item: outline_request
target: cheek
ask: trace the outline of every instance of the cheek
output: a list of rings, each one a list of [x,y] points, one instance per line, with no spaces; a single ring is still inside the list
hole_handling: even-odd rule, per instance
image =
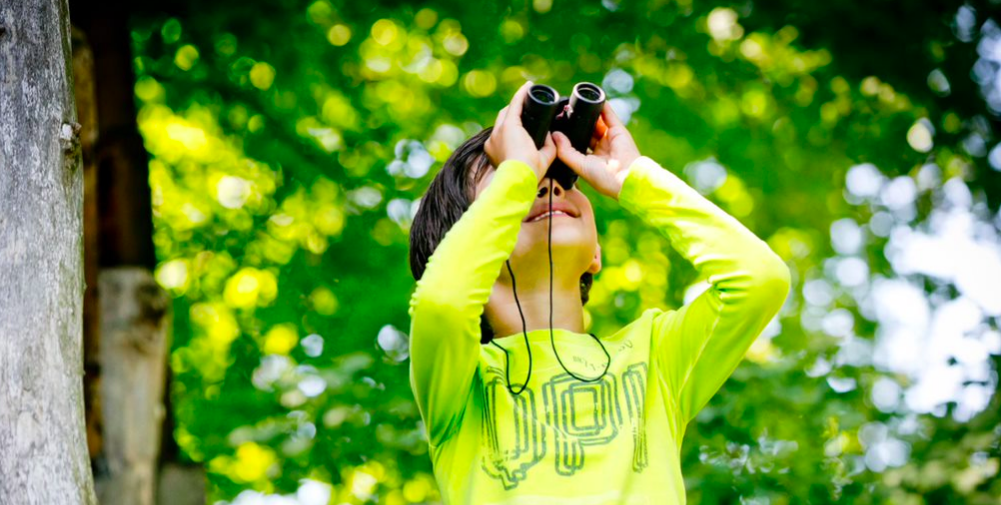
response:
[[[491,181],[494,175],[494,171],[492,170],[484,175],[480,181],[476,184],[474,192],[474,200],[487,188]]]
[[[590,229],[595,229],[595,218],[593,210],[589,200],[581,194],[580,194],[578,199],[575,200],[576,207],[580,210],[581,218]]]

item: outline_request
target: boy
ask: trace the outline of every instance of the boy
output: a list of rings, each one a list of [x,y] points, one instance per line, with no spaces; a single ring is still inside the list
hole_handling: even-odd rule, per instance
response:
[[[417,285],[410,302],[410,381],[427,431],[435,475],[445,504],[684,504],[686,499],[679,459],[682,439],[688,423],[727,379],[757,336],[783,305],[791,285],[788,267],[763,241],[681,180],[640,153],[628,131],[606,102],[588,156],[575,150],[563,134],[548,135],[543,149],[537,149],[519,120],[529,81],[498,115],[495,126],[476,135],[455,151],[432,183],[414,219],[411,232],[411,266]],[[614,334],[600,337],[584,333],[583,310],[592,277],[602,266],[591,204],[578,187],[564,188],[545,175],[557,156],[585,181],[667,236],[675,249],[708,279],[711,287],[679,310],[650,309]],[[549,246],[554,260],[550,273]]]

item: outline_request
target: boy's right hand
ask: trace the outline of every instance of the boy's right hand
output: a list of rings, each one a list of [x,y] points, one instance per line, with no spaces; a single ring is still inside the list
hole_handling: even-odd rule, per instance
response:
[[[545,143],[542,149],[537,149],[533,140],[523,126],[521,120],[522,109],[529,90],[533,83],[528,80],[515,94],[509,105],[504,107],[499,113],[490,136],[485,144],[484,149],[492,165],[496,168],[505,160],[513,159],[526,162],[535,172],[540,182],[556,157],[556,146],[551,134],[547,133]]]

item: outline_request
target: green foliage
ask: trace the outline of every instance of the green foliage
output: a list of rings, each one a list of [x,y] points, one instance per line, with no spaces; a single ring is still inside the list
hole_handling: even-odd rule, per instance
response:
[[[891,231],[925,231],[966,193],[968,214],[991,231],[998,228],[999,177],[975,142],[991,140],[993,123],[968,76],[974,48],[947,29],[960,4],[914,4],[915,22],[901,22],[889,9],[861,2],[822,4],[792,16],[802,5],[777,1],[714,6],[683,0],[482,3],[445,0],[417,5],[337,0],[250,2],[201,3],[184,17],[137,17],[133,29],[139,123],[151,160],[158,281],[175,295],[175,345],[171,358],[176,440],[186,457],[207,465],[212,501],[232,499],[245,488],[270,493],[292,493],[304,478],[332,484],[332,503],[406,503],[438,500],[423,432],[409,387],[406,357],[407,304],[413,285],[406,259],[409,219],[437,168],[464,139],[490,123],[526,78],[568,91],[575,81],[602,82],[644,153],[677,173],[765,240],[790,265],[795,281],[788,303],[726,385],[687,429],[682,462],[691,503],[997,503],[1001,406],[996,391],[1000,348],[981,360],[988,374],[963,383],[992,402],[968,413],[954,400],[917,408],[909,399],[918,374],[889,364],[885,354],[903,349],[880,344],[893,327],[877,306],[880,286],[916,285],[923,301],[907,309],[938,308],[957,300],[978,306],[975,336],[991,346],[999,316],[956,279],[903,268],[892,256]],[[678,308],[696,275],[662,237],[586,186],[595,208],[605,257],[587,308],[589,331],[603,335],[636,318],[646,307]],[[915,190],[903,204],[887,195],[891,184]],[[875,193],[850,187],[853,180],[876,182]],[[931,72],[940,71],[953,91],[944,91]],[[888,44],[914,41],[903,49]]]

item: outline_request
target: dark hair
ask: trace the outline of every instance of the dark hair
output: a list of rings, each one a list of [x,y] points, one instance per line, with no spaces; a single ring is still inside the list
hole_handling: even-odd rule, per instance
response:
[[[492,131],[492,127],[487,127],[466,141],[454,151],[434,178],[421,200],[411,225],[409,263],[414,280],[420,280],[425,270],[428,260],[449,229],[454,225],[473,202],[476,185],[487,172],[486,168],[491,167],[489,160],[484,151],[484,146]],[[582,304],[587,303],[593,279],[593,273],[584,272],[580,283]],[[481,316],[481,343],[488,343],[495,335],[488,323],[484,312]]]

